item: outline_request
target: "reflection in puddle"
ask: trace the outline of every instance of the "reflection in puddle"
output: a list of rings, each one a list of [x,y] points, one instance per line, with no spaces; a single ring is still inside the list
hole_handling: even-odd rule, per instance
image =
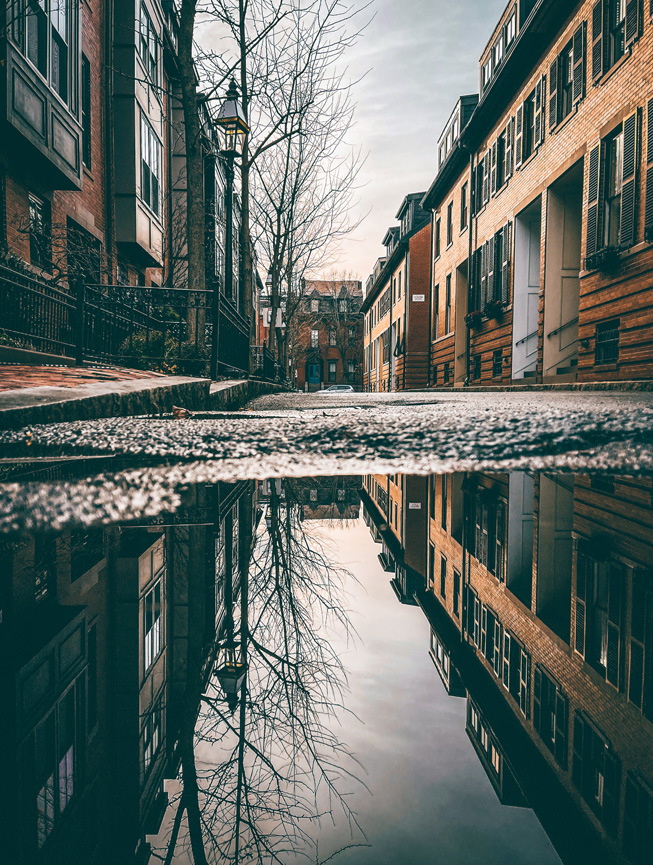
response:
[[[13,863],[272,862],[416,863],[527,862],[632,862],[650,865],[653,846],[653,481],[647,478],[515,472],[508,474],[465,473],[425,477],[402,475],[200,484],[187,488],[176,511],[100,527],[0,535],[0,646],[3,705],[1,756],[8,780],[2,786],[6,860]]]

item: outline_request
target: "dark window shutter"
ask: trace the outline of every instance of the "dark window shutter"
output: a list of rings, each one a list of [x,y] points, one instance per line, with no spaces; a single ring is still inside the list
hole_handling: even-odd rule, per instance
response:
[[[481,604],[479,598],[475,596],[474,599],[474,643],[477,648],[480,647],[481,625]]]
[[[488,643],[487,639],[488,633],[488,610],[486,606],[482,604],[481,631],[481,646],[480,646],[482,654],[487,658],[487,649]]]
[[[514,120],[511,118],[508,122],[505,132],[504,166],[504,176],[505,180],[508,180],[512,174],[513,148],[514,126]]]
[[[619,811],[619,797],[621,768],[619,758],[613,753],[606,748],[604,758],[604,780],[603,803],[603,824],[610,835],[616,835]]]
[[[533,713],[533,724],[537,732],[541,735],[541,714],[542,692],[542,674],[540,668],[536,664],[534,672],[534,690]]]
[[[645,215],[644,219],[645,227],[645,239],[648,241],[653,240],[653,99],[649,99],[647,106],[647,152],[646,159],[647,163],[646,182]]]
[[[604,21],[603,0],[600,0],[594,5],[592,13],[592,78],[595,83],[603,75],[603,58],[604,54],[603,39],[603,29]]]
[[[506,510],[504,501],[498,501],[496,511],[496,528],[495,535],[496,547],[495,570],[495,575],[500,582],[504,582],[505,578],[504,557],[505,519],[505,514]]]
[[[643,645],[631,639],[630,648],[630,664],[628,690],[629,700],[641,709],[643,700],[644,668],[645,655]]]
[[[475,501],[475,557],[479,560],[481,559],[482,547],[482,505],[479,497],[477,494]]]
[[[487,297],[486,302],[494,300],[495,265],[495,238],[493,235],[488,242],[487,261],[487,270],[488,274],[487,279]]]
[[[488,244],[484,243],[481,248],[481,277],[480,284],[481,288],[480,295],[480,311],[483,312],[485,307],[487,295],[487,258]],[[477,554],[479,549],[477,546]]]
[[[636,41],[639,35],[640,29],[640,23],[639,19],[640,11],[640,0],[626,0],[625,29],[625,47],[626,49]]]
[[[490,196],[490,186],[491,164],[491,150],[488,149],[484,158],[484,164],[483,203],[484,205],[488,203]]]
[[[535,129],[534,133],[535,141],[535,146],[538,147],[544,143],[546,120],[546,95],[547,75],[542,75],[540,80],[536,86],[535,93]]]
[[[523,160],[523,125],[524,107],[523,103],[518,108],[516,114],[515,137],[514,147],[515,157],[515,168],[518,169],[521,167]]]
[[[530,672],[531,660],[529,655],[521,648],[519,658],[519,668],[520,672],[519,681],[519,704],[522,712],[528,719],[530,716]]]
[[[498,619],[495,619],[494,624],[493,653],[492,665],[495,673],[497,676],[501,676],[501,625]]]
[[[636,224],[636,191],[638,159],[638,151],[639,112],[636,111],[624,120],[623,129],[624,142],[623,147],[623,162],[621,208],[620,233],[620,246],[627,249],[635,244]]]
[[[495,141],[492,146],[491,157],[491,195],[494,196],[497,190],[497,142]]]
[[[558,122],[558,77],[559,73],[560,57],[556,57],[550,67],[549,78],[549,126],[550,130],[554,129]]]
[[[512,641],[511,635],[506,631],[504,631],[503,640],[503,655],[502,678],[502,682],[505,688],[508,690],[510,689],[510,677]]]
[[[583,98],[585,90],[585,68],[586,46],[586,23],[582,22],[581,26],[575,31],[573,38],[573,104],[577,104]]]
[[[556,691],[555,714],[555,755],[556,761],[565,771],[567,767],[568,739],[568,701],[566,696],[559,691]]]
[[[606,675],[607,681],[618,688],[620,684],[621,650],[621,638],[620,634],[621,626],[621,615],[623,582],[622,569],[615,565],[610,566],[609,583],[608,613],[607,634],[607,662]]]
[[[466,609],[467,616],[466,623],[468,636],[473,634],[474,606],[474,602],[475,596],[471,586],[467,586],[467,611]]]
[[[581,793],[583,792],[583,779],[584,773],[583,769],[584,757],[585,722],[581,715],[577,712],[574,718],[573,741],[573,751],[572,780]]]
[[[639,804],[640,792],[643,792],[641,787],[635,780],[632,775],[628,775],[625,788],[624,809],[623,842],[624,852],[629,859],[633,861],[638,861],[639,847],[638,843],[639,829],[641,824],[639,813],[640,808]]]
[[[584,555],[579,553],[577,560],[577,577],[576,596],[575,619],[575,649],[580,655],[585,656],[586,633],[586,602],[587,586],[589,562]]]
[[[587,257],[594,255],[600,246],[599,237],[599,206],[600,144],[590,150],[589,157],[588,198],[587,223],[587,232],[586,253]]]
[[[478,213],[483,207],[484,174],[485,160],[484,158],[479,161],[477,166],[476,179],[477,183],[476,190],[476,212]]]
[[[510,267],[511,251],[510,244],[511,240],[510,223],[506,223],[503,229],[503,255],[502,268],[501,291],[501,302],[505,305],[509,303],[510,297]]]

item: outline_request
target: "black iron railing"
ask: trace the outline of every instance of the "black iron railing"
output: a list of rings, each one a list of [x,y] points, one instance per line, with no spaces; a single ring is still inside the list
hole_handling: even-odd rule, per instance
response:
[[[233,303],[220,294],[217,321],[217,371],[209,369],[213,336],[213,304],[216,299],[212,290],[195,291],[191,289],[116,285],[87,285],[78,279],[73,287],[53,285],[0,265],[0,343],[71,358],[80,364],[87,360],[121,364],[130,367],[193,375],[247,376],[249,372],[249,320],[240,314]]]
[[[252,347],[253,367],[253,373],[258,377],[271,381],[276,379],[278,371],[274,355],[266,345]]]

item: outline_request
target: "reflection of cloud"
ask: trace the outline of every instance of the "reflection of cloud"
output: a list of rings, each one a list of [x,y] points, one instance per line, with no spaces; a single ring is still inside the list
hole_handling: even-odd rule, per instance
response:
[[[381,240],[405,194],[429,188],[436,170],[436,142],[458,96],[478,91],[478,59],[505,5],[504,0],[466,0],[454,5],[437,0],[376,0],[373,9],[376,16],[348,60],[353,78],[368,73],[356,87],[355,97],[358,104],[355,124],[348,138],[370,153],[361,175],[360,213],[371,211],[366,220],[342,246],[343,264],[365,279],[382,250]]]

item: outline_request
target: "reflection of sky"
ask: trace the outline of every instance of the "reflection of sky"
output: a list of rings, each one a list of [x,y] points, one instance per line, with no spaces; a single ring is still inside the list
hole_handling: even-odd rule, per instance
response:
[[[357,645],[341,645],[340,654],[348,670],[351,690],[347,706],[360,720],[344,715],[340,736],[367,770],[359,774],[371,790],[371,795],[350,781],[348,788],[355,792],[350,805],[355,811],[372,847],[350,849],[332,861],[354,865],[433,865],[490,865],[511,861],[526,865],[547,865],[560,862],[532,810],[502,807],[465,733],[465,700],[447,696],[429,656],[429,627],[419,608],[400,606],[376,557],[381,546],[374,544],[362,520],[353,528],[328,527],[328,536],[339,562],[350,569],[360,582],[360,586],[349,586],[352,623],[361,638]],[[320,832],[320,859],[351,842],[347,826],[324,820]]]
[[[463,0],[453,3],[442,0],[373,0],[374,19],[349,57],[349,68],[355,78],[369,70],[367,77],[357,85],[354,96],[357,103],[356,124],[350,135],[351,140],[370,155],[361,175],[360,212],[372,211],[352,237],[343,243],[340,267],[353,270],[365,281],[382,249],[381,241],[388,226],[395,223],[394,217],[406,193],[427,190],[436,174],[436,142],[459,95],[478,92],[479,69],[478,60],[507,2],[503,0]]]

